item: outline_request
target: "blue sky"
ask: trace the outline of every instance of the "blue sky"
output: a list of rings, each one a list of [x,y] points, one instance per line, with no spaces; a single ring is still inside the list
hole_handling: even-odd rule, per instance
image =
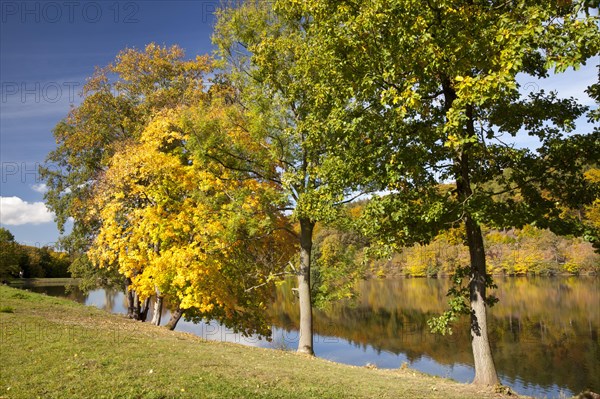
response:
[[[177,44],[184,48],[189,58],[212,51],[210,38],[214,22],[213,13],[221,0],[173,1],[18,1],[0,0],[0,162],[2,166],[0,181],[0,225],[9,229],[20,243],[40,246],[53,244],[59,236],[52,217],[43,204],[44,187],[37,174],[37,169],[55,145],[52,133],[53,126],[66,115],[71,105],[77,105],[80,100],[78,95],[87,77],[92,74],[95,66],[103,66],[111,62],[119,51],[126,47],[142,48],[150,42],[166,45]],[[597,78],[595,66],[599,60],[594,61],[576,73],[569,73],[542,81],[535,81],[526,78],[521,81],[526,90],[555,89],[564,97],[574,97],[589,105],[594,105],[582,91]]]

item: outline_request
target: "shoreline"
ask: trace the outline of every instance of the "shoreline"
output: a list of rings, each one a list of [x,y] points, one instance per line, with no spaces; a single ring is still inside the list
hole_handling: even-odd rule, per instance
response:
[[[493,273],[490,275],[494,278],[525,278],[532,277],[555,278],[578,277],[583,277],[587,278],[592,277],[600,277],[598,273],[592,271],[590,272],[580,273],[576,274],[564,272],[560,273],[538,274],[533,273],[521,274],[515,274]],[[366,279],[389,279],[404,278],[409,279],[413,278],[418,279],[447,279],[451,277],[451,274],[442,274],[427,276],[414,276],[409,274],[395,273],[391,273],[380,277],[375,274],[369,274]]]
[[[82,279],[76,278],[16,278],[6,281],[4,285],[11,287],[25,287],[48,286],[62,286],[60,285],[71,286],[78,285]],[[599,273],[591,272],[575,274],[569,273],[547,274],[514,274],[510,275],[504,274],[491,274],[495,278],[529,278],[533,277],[554,278],[558,278],[581,277],[585,278],[600,277]],[[366,276],[365,280],[405,279],[447,279],[451,277],[450,273],[431,276],[415,276],[403,274],[390,274],[382,277],[372,274]]]
[[[67,286],[78,285],[82,279],[74,278],[16,278],[8,281],[7,285],[10,287],[24,287],[47,286],[60,286],[64,285]]]
[[[482,388],[424,374],[408,368],[380,369],[346,365],[319,358],[307,357],[293,352],[244,346],[240,344],[208,341],[187,333],[169,331],[160,327],[137,322],[65,299],[51,297],[7,287],[0,287],[3,309],[0,316],[2,350],[0,355],[7,378],[0,383],[0,397],[20,398],[39,395],[43,397],[89,397],[104,394],[110,397],[263,397],[267,398],[344,397],[368,398],[373,397],[470,398],[508,398],[505,388]]]

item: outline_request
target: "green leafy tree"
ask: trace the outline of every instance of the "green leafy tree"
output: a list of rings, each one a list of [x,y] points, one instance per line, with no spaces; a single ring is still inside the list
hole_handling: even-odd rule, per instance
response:
[[[571,66],[577,67],[598,54],[600,37],[597,17],[587,11],[585,2],[518,1],[514,2],[432,1],[426,2],[406,0],[357,2],[341,2],[330,0],[310,0],[299,2],[279,0],[274,9],[294,20],[304,20],[305,43],[319,59],[327,58],[348,89],[339,91],[339,109],[331,111],[321,138],[348,165],[353,165],[390,194],[370,202],[365,213],[371,219],[364,229],[385,244],[427,242],[445,227],[464,225],[471,264],[457,272],[452,302],[454,312],[470,314],[471,341],[475,367],[475,384],[492,385],[498,382],[487,332],[487,307],[491,302],[486,290],[493,284],[488,276],[481,224],[493,227],[518,226],[532,222],[559,232],[584,232],[578,220],[563,213],[564,208],[579,208],[597,198],[597,187],[584,179],[583,166],[598,159],[599,131],[584,135],[566,135],[575,129],[574,121],[587,110],[573,99],[563,99],[544,90],[522,96],[517,75],[544,79],[552,66],[558,74]],[[328,81],[331,76],[310,75],[314,87],[340,86],[339,81]],[[514,145],[515,137],[529,134],[531,146],[538,145],[537,150]],[[439,182],[455,181],[455,189],[439,190]],[[507,191],[516,198],[499,202],[499,196]],[[451,316],[435,326],[442,328]]]
[[[600,254],[600,194],[598,194],[592,204],[588,204],[584,209],[585,218],[587,227],[586,232],[586,238],[593,243],[596,252]],[[588,122],[595,124],[594,130],[596,134],[600,134],[600,65],[597,65],[598,71],[598,81],[594,84],[590,86],[586,92],[591,97],[595,100],[596,108],[592,110],[588,113]],[[600,167],[597,157],[595,163],[590,165],[590,169],[586,171],[585,178],[593,184],[600,185]]]
[[[2,281],[19,276],[20,271],[19,262],[22,252],[20,246],[15,241],[14,235],[6,228],[0,228],[0,278]]]
[[[230,169],[247,171],[257,179],[269,181],[281,188],[285,196],[284,209],[292,213],[291,221],[297,222],[297,228],[287,228],[299,245],[299,265],[296,270],[300,312],[299,352],[313,354],[313,332],[311,286],[311,267],[315,224],[320,221],[326,223],[338,217],[340,204],[347,200],[350,186],[340,183],[355,181],[347,177],[354,172],[335,158],[329,158],[327,148],[314,140],[315,134],[325,128],[325,116],[332,107],[336,87],[330,85],[327,89],[311,86],[311,75],[334,73],[322,59],[312,56],[312,50],[304,45],[305,36],[304,21],[300,18],[281,19],[272,9],[270,2],[245,2],[238,7],[224,8],[219,12],[214,41],[218,46],[226,74],[223,78],[223,85],[232,85],[232,92],[222,101],[231,104],[225,118],[201,123],[205,126],[217,124],[219,129],[210,129],[210,135],[198,135],[198,150],[210,159],[217,160]]]
[[[28,278],[62,278],[71,277],[69,270],[70,263],[70,258],[67,253],[62,252],[58,252],[48,246],[40,247],[28,246],[20,245],[21,254],[19,261],[19,266],[23,273],[23,277]]]
[[[311,279],[311,289],[314,306],[318,308],[330,308],[337,300],[357,300],[357,282],[365,277],[368,264],[365,253],[368,243],[366,238],[353,229],[355,216],[361,211],[354,205],[345,209],[344,216],[327,226],[317,225],[314,231],[313,265]]]

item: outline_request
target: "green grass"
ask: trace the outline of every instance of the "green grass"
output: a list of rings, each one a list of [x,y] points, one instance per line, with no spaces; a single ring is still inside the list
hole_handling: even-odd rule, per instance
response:
[[[0,313],[0,398],[307,398],[500,398],[504,396],[491,390],[481,391],[472,386],[421,374],[410,369],[380,370],[349,366],[284,351],[248,347],[236,344],[205,341],[195,336],[137,322],[70,301],[0,286],[0,306],[13,308],[13,313]]]
[[[0,306],[0,313],[14,313],[14,309],[12,307],[8,306]]]

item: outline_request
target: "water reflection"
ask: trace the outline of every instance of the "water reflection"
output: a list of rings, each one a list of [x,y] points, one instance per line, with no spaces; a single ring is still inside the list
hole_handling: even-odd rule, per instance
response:
[[[493,353],[502,382],[521,394],[552,397],[577,393],[587,388],[600,392],[600,346],[598,335],[600,320],[599,278],[508,278],[497,281],[499,287],[496,293],[501,302],[490,311],[489,327]],[[369,362],[381,368],[398,368],[404,363],[417,370],[465,382],[471,381],[474,375],[467,318],[460,320],[455,327],[453,335],[444,337],[429,334],[426,322],[430,317],[443,311],[449,282],[444,279],[398,279],[394,280],[373,280],[361,282],[359,299],[355,304],[340,303],[324,311],[315,311],[315,351],[317,356],[344,363],[362,366]],[[257,337],[243,337],[213,323],[194,324],[181,321],[176,330],[189,332],[208,339],[242,343],[246,345],[294,350],[298,342],[297,321],[299,317],[296,300],[289,284],[277,290],[271,310],[273,321],[273,341],[268,342]],[[93,291],[86,296],[74,289],[67,295],[73,299],[117,313],[126,313],[125,299],[123,293],[101,290]],[[43,287],[47,294],[64,296],[64,287]],[[164,325],[169,318],[167,310],[162,319]]]
[[[88,295],[83,293],[75,286],[54,285],[44,286],[37,286],[39,285],[31,286],[26,285],[22,287],[33,292],[40,293],[51,296],[67,298],[75,301],[81,303],[90,304],[92,303],[88,303]]]
[[[510,278],[498,280],[500,304],[490,311],[490,338],[497,368],[503,382],[522,394],[559,396],[561,391],[566,394],[579,392],[587,387],[598,392],[600,377],[600,352],[598,338],[598,327],[600,323],[600,298],[597,278]],[[460,320],[450,338],[429,334],[426,322],[430,317],[443,311],[449,280],[400,279],[391,281],[368,281],[361,284],[359,303],[354,307],[343,305],[334,306],[326,312],[316,312],[317,330],[320,334],[338,336],[361,345],[371,345],[374,349],[406,357],[410,366],[427,372],[450,377],[460,381],[470,381],[473,377],[467,318]],[[281,323],[288,324],[298,318],[298,310],[286,300],[286,296],[279,292],[275,313]]]

